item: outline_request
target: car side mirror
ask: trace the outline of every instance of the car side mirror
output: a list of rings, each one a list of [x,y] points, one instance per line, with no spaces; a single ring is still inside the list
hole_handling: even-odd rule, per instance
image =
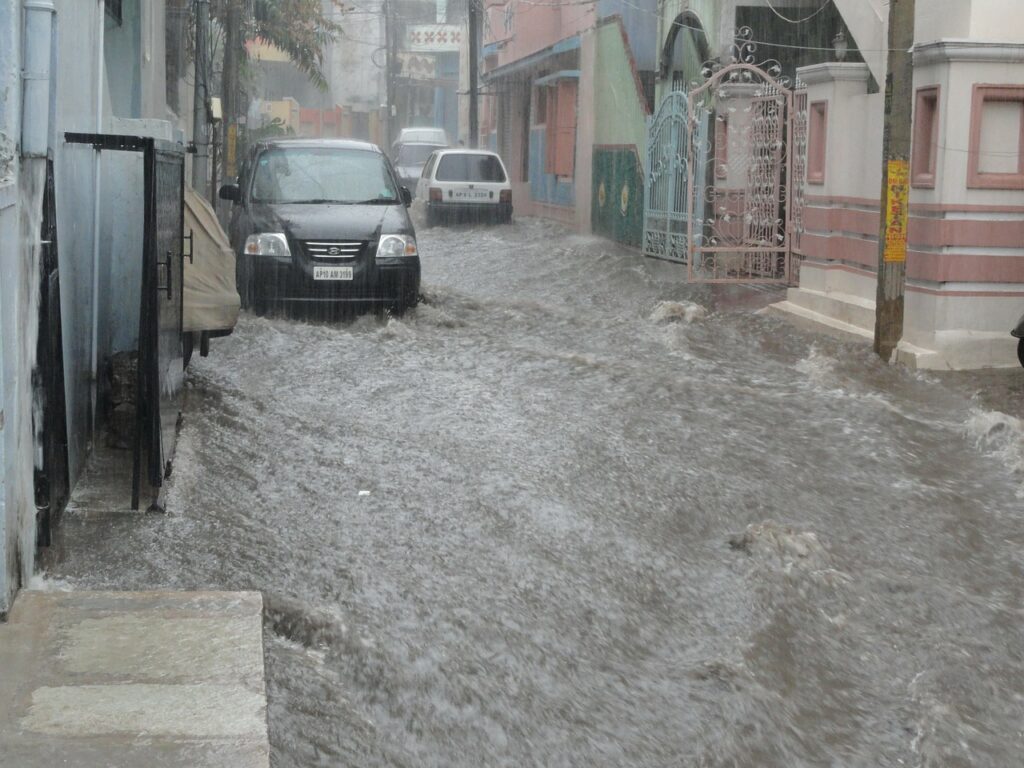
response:
[[[234,202],[240,202],[241,198],[241,194],[239,186],[236,184],[226,184],[221,186],[218,194],[220,199],[233,201]]]
[[[401,196],[404,204],[407,208],[411,206],[413,200],[413,196],[411,192],[407,187],[403,186],[401,189]]]

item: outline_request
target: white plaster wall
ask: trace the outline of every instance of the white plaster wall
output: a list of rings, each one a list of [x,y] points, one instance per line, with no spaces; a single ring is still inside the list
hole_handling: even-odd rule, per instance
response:
[[[972,5],[976,0],[918,0],[915,5],[915,39],[919,41],[932,41],[944,38],[967,38],[970,34]],[[1005,6],[1008,0],[996,0]]]
[[[883,94],[867,94],[867,69],[861,64],[827,64],[800,70],[801,77],[808,78],[808,105],[818,101],[828,101],[825,181],[823,185],[807,184],[806,193],[813,196],[850,197],[878,200],[881,184],[881,163]],[[856,147],[859,151],[850,151],[850,147]],[[827,67],[828,76],[823,75]]]
[[[921,43],[943,39],[972,39],[1013,42],[1024,40],[1024,12],[1018,0],[916,0],[915,39]],[[863,0],[837,0],[837,5],[846,2],[863,2]]]
[[[18,505],[28,500],[13,497],[13,479],[19,457],[15,450],[11,404],[7,399],[17,372],[14,341],[12,281],[5,270],[0,281],[0,614],[7,613],[17,582],[15,550],[19,532],[16,523]],[[19,74],[20,64],[20,4],[13,0],[0,0],[0,270],[17,260],[18,222],[17,190],[18,168],[14,158],[17,128],[20,124]]]
[[[856,44],[876,81],[884,84],[886,74],[887,58],[884,52],[887,48],[888,4],[882,0],[834,0],[835,4],[854,39]]]
[[[67,403],[70,477],[73,483],[80,472],[91,445],[92,413],[91,407],[93,283],[93,210],[96,152],[87,146],[64,144],[63,138],[65,131],[95,132],[97,128],[96,104],[98,95],[95,64],[104,4],[98,1],[56,0],[58,50],[56,127],[58,139],[54,147],[62,308],[66,397]]]
[[[970,38],[996,41],[1019,42],[1024,41],[1024,6],[1017,0],[962,0],[964,5],[970,5]],[[944,0],[948,2],[956,2],[956,0]]]
[[[344,106],[357,106],[364,111],[377,107],[384,102],[384,70],[374,63],[374,59],[384,64],[383,51],[375,53],[382,46],[383,36],[383,16],[380,0],[359,0],[351,4],[354,10],[346,13],[334,12],[334,18],[345,30],[334,43],[330,45],[327,54],[328,64],[326,71],[333,103]]]
[[[905,301],[905,326],[899,354],[902,361],[919,368],[970,369],[994,367],[1017,367],[1016,342],[1009,334],[1022,313],[1020,296],[962,296],[934,294],[912,291],[907,293]],[[988,286],[994,293],[1014,291],[1019,286],[994,285]],[[976,283],[959,287],[969,290],[984,289]],[[929,351],[908,350],[908,344]],[[954,290],[957,286],[944,283],[945,289]]]
[[[930,198],[945,204],[962,204],[996,206],[1024,204],[1024,195],[1020,191],[971,189],[967,187],[968,152],[970,141],[971,111],[973,88],[975,84],[1024,84],[1024,63],[994,62],[939,62],[915,67],[915,88],[938,83],[941,87],[939,120],[940,124],[936,187],[932,195],[916,189],[911,202],[931,202]]]

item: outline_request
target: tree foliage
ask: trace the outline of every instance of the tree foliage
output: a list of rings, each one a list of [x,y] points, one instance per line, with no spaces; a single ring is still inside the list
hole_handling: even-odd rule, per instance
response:
[[[325,47],[336,39],[343,29],[324,8],[344,10],[341,0],[330,0],[326,3],[316,0],[211,0],[211,13],[223,25],[228,25],[231,10],[240,11],[235,18],[241,17],[245,26],[243,38],[260,38],[285,52],[293,63],[322,91],[328,87],[322,69]]]

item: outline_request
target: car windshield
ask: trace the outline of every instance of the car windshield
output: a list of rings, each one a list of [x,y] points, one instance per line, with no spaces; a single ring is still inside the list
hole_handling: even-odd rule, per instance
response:
[[[501,182],[505,182],[506,178],[503,168],[498,158],[492,155],[452,153],[443,156],[437,168],[436,177],[437,181]]]
[[[432,152],[444,147],[430,144],[405,144],[400,146],[396,160],[396,165],[401,166],[410,166],[423,165],[429,157]]]
[[[376,202],[397,202],[399,197],[383,156],[376,152],[360,149],[321,147],[275,147],[262,152],[257,159],[252,188],[252,201],[267,203],[319,203],[326,202],[349,203]]]

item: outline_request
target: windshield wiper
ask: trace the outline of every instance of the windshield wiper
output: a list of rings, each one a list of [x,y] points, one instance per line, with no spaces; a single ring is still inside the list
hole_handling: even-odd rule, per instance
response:
[[[354,205],[368,205],[377,204],[390,205],[399,203],[397,198],[373,198],[360,201],[345,201],[349,204]]]
[[[281,201],[284,204],[327,204],[331,203],[336,204],[344,204],[348,202],[344,200],[321,198],[313,198],[311,199],[305,199]]]

